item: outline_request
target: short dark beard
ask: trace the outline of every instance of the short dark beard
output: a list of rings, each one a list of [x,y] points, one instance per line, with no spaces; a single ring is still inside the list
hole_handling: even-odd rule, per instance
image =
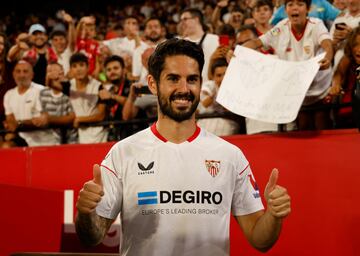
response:
[[[146,36],[146,39],[154,43],[156,43],[161,39],[161,35],[157,36],[156,38],[152,38],[148,36]]]
[[[170,96],[169,99],[165,99],[161,94],[158,87],[158,101],[161,113],[162,113],[166,116],[177,122],[181,122],[187,120],[189,120],[196,110],[199,103],[200,99],[195,97],[193,93],[191,91],[187,93],[175,93]],[[183,98],[187,99],[192,102],[191,108],[187,111],[186,112],[178,111],[174,111],[171,106],[171,102],[179,98]]]
[[[38,49],[43,49],[46,45],[47,43],[46,42],[41,45],[38,45],[34,44],[34,47]]]
[[[119,84],[123,81],[119,78],[117,79],[111,80],[111,83],[114,85],[121,85]]]

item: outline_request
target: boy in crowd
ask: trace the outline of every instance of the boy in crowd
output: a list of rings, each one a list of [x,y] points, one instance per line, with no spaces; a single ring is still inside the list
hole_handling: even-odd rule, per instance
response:
[[[303,102],[303,106],[319,106],[323,104],[323,100],[327,94],[331,83],[331,71],[330,67],[333,56],[333,51],[331,39],[327,29],[321,20],[314,18],[308,17],[308,13],[311,5],[311,0],[285,0],[285,9],[289,18],[284,20],[278,24],[272,29],[257,39],[254,39],[244,44],[244,46],[254,49],[265,46],[266,48],[272,47],[279,58],[284,60],[295,61],[300,61],[307,60],[317,55],[321,50],[325,51],[326,55],[320,62],[320,69],[310,87]],[[299,130],[317,129],[315,130],[329,128],[330,122],[328,110],[319,110],[310,113],[304,111],[300,111],[297,120]]]
[[[107,130],[100,126],[85,127],[84,124],[99,122],[104,120],[106,112],[106,107],[104,102],[99,99],[99,91],[103,89],[103,87],[100,82],[88,75],[89,71],[89,64],[88,59],[83,53],[74,53],[70,59],[70,71],[73,75],[75,77],[68,82],[52,84],[52,87],[63,91],[63,93],[70,96],[70,101],[75,113],[75,118],[73,124],[74,128],[78,128],[79,142],[80,144],[106,142],[107,140]]]
[[[44,89],[40,92],[40,100],[43,112],[47,115],[48,123],[50,125],[61,126],[65,129],[54,129],[53,136],[55,137],[57,144],[64,143],[77,143],[77,133],[75,129],[71,129],[75,116],[69,97],[58,90],[53,88],[55,84],[59,85],[65,80],[65,76],[63,67],[58,63],[52,63],[47,65],[46,85],[49,87]]]
[[[198,107],[199,114],[208,114],[213,113],[222,114],[228,112],[228,111],[215,101],[219,89],[222,81],[224,77],[228,64],[225,58],[216,58],[211,63],[209,77],[212,79],[202,84],[200,99],[201,101]],[[214,134],[220,136],[232,135],[238,132],[239,126],[237,122],[233,120],[225,118],[203,118],[198,120],[197,124],[201,127]]]

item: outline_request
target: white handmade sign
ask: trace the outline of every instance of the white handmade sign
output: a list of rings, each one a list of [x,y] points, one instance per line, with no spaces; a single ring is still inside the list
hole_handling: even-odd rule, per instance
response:
[[[265,122],[276,123],[288,123],[295,120],[306,93],[319,69],[319,61],[324,58],[324,54],[319,55],[309,60],[296,62],[280,60],[244,47],[237,46],[234,52],[234,56],[231,60],[227,69],[216,99],[219,103],[229,110],[239,115]]]

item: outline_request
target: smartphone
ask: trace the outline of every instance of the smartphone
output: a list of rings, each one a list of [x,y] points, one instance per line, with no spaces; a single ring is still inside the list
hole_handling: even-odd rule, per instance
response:
[[[343,26],[346,26],[346,23],[342,22],[341,23],[337,23],[335,24],[335,28],[338,30],[344,30]]]
[[[140,87],[135,87],[135,93],[140,95],[141,94],[152,94],[147,85]]]
[[[227,35],[219,35],[219,44],[222,46],[229,46],[229,36]]]

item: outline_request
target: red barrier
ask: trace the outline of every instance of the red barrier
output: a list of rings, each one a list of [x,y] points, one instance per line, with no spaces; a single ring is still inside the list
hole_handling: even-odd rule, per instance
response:
[[[30,157],[26,154],[30,151],[26,148],[17,149],[19,148],[14,148],[12,149],[0,149],[0,158],[2,166],[0,173],[0,183],[24,186],[28,185],[30,182],[28,179],[31,175],[27,173],[29,171],[29,165],[32,164],[27,161]]]
[[[267,255],[302,255],[360,255],[360,250],[357,244],[360,240],[360,208],[357,197],[359,193],[356,189],[360,187],[360,168],[358,163],[360,144],[360,135],[358,131],[349,131],[345,130],[319,133],[296,133],[280,135],[259,135],[239,138],[237,135],[226,139],[242,148],[250,162],[262,192],[265,187],[272,167],[277,167],[279,171],[279,184],[287,188],[292,199],[292,213],[285,222],[280,240]],[[232,225],[231,248],[232,255],[263,255],[251,248],[243,238],[236,225]]]
[[[355,130],[344,130],[318,133],[296,133],[277,135],[232,136],[225,139],[241,148],[249,160],[258,182],[262,191],[266,184],[272,168],[276,167],[280,170],[279,183],[287,188],[292,198],[292,213],[285,222],[281,238],[268,255],[360,255],[360,251],[356,245],[360,238],[360,207],[357,203],[355,190],[360,184],[359,166],[357,160],[359,154],[360,134]],[[15,184],[16,180],[22,185],[46,188],[67,189],[75,189],[75,199],[78,191],[84,182],[92,177],[92,165],[101,161],[112,144],[98,144],[96,145],[72,145],[52,147],[30,148],[25,150],[15,149],[8,151],[0,150],[0,160],[3,165],[4,170],[12,170],[0,175],[0,182]],[[231,255],[262,255],[251,248],[244,239],[237,225],[232,220],[231,231]],[[43,213],[48,206],[44,205],[38,209],[39,213]],[[43,218],[53,219],[51,215],[42,214]],[[3,231],[1,237],[7,234]]]
[[[64,191],[59,191],[28,188],[0,184],[0,194],[1,210],[0,225],[1,229],[0,242],[0,255],[8,255],[14,252],[29,251],[27,252],[46,251],[58,251],[60,247],[61,234],[62,228],[64,208]]]

